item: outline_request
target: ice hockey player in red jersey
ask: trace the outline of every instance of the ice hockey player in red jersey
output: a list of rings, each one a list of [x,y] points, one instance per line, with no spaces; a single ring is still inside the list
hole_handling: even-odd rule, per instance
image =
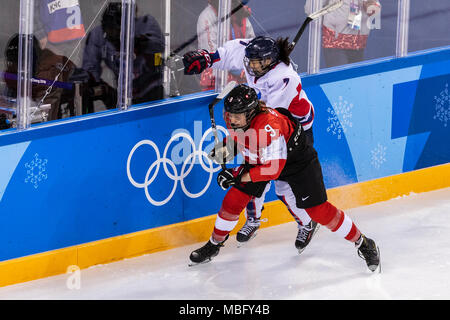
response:
[[[289,56],[289,43],[286,38],[275,40],[269,37],[260,36],[251,40],[245,39],[236,39],[227,42],[214,53],[204,50],[192,51],[185,54],[183,60],[186,74],[193,74],[200,73],[208,68],[231,70],[241,69],[245,71],[248,85],[256,90],[260,98],[270,108],[284,108],[290,111],[302,126],[309,141],[313,143],[312,127],[314,118],[314,108],[302,87],[301,79],[295,70]],[[294,244],[300,253],[304,250],[317,230],[318,224],[312,220],[304,210],[300,210],[293,205],[294,198],[282,196],[284,185],[280,183],[275,183],[275,190],[278,197],[286,206],[291,214],[298,223],[298,233]],[[247,219],[245,224],[237,234],[237,240],[243,244],[254,237],[260,225],[261,213],[265,197],[270,188],[270,183],[268,183],[265,190],[260,197],[252,198],[248,204],[246,210]]]
[[[192,252],[190,258],[194,264],[208,262],[219,253],[220,249],[238,222],[239,215],[252,198],[261,196],[268,182],[273,181],[282,187],[277,190],[283,190],[283,196],[294,198],[292,205],[298,209],[305,210],[312,219],[356,245],[358,255],[365,260],[369,269],[375,272],[380,262],[379,250],[374,241],[363,235],[348,215],[328,202],[321,169],[317,153],[312,144],[307,142],[305,132],[298,120],[287,110],[283,108],[272,109],[259,100],[255,90],[245,85],[237,85],[224,99],[224,118],[231,135],[226,138],[225,145],[233,142],[236,147],[231,149],[241,153],[245,160],[244,164],[236,168],[223,170],[218,174],[217,182],[224,190],[228,189],[216,218],[215,226],[210,239],[204,246]]]

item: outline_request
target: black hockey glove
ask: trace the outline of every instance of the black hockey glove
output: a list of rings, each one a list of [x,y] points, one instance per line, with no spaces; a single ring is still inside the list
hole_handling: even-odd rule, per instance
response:
[[[183,63],[185,68],[183,73],[187,75],[199,74],[212,65],[211,54],[207,50],[201,49],[202,50],[192,51],[188,52],[183,55]]]
[[[226,190],[230,187],[240,183],[241,178],[244,172],[244,168],[243,166],[231,169],[225,169],[220,172],[217,177],[217,182],[222,189]]]
[[[222,189],[225,190],[226,190],[231,186],[235,185],[236,182],[233,173],[232,169],[225,169],[220,172],[217,177],[217,182]]]

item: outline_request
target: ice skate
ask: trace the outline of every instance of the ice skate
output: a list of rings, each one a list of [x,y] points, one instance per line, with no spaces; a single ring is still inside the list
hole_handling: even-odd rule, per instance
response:
[[[300,225],[298,226],[299,228],[297,236],[295,243],[295,245],[300,255],[309,243],[314,235],[317,231],[318,230],[320,225],[316,222],[311,220],[309,224],[305,225]]]
[[[213,257],[217,256],[220,250],[220,248],[224,246],[224,242],[228,239],[228,234],[224,241],[221,242],[217,244],[215,244],[210,240],[202,247],[198,249],[193,251],[190,255],[190,258],[191,262],[188,266],[193,266],[198,264],[210,262],[211,261]]]
[[[248,243],[248,241],[255,237],[260,226],[261,222],[259,218],[248,217],[247,221],[246,222],[243,227],[239,230],[236,236],[236,240],[238,241],[238,247],[240,247],[247,243]]]
[[[366,263],[370,271],[375,272],[379,267],[379,272],[381,272],[380,257],[380,253],[378,248],[373,240],[368,238],[361,234],[361,238],[355,244],[359,256],[366,261]]]

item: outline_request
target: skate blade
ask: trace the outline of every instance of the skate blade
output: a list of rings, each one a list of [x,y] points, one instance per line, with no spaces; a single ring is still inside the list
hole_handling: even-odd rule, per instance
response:
[[[256,237],[257,233],[256,231],[247,241],[243,242],[237,242],[237,248],[241,248],[246,246],[252,239]]]
[[[188,264],[189,267],[197,266],[198,265],[205,264],[211,262],[212,259],[210,258],[208,259],[205,260],[205,261],[197,263],[198,262],[192,262],[192,261],[189,263]]]
[[[310,242],[314,236],[317,232],[320,226],[318,223],[311,236]],[[298,251],[299,256],[306,248],[309,244],[303,248],[297,249]]]

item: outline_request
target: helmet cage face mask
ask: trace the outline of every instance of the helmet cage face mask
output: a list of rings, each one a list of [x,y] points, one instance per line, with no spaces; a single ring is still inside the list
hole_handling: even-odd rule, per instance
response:
[[[267,73],[271,69],[278,63],[279,59],[279,49],[276,41],[269,37],[259,36],[252,40],[248,43],[245,49],[244,65],[247,71],[251,76],[260,77]],[[259,65],[258,71],[255,67]]]
[[[229,129],[246,131],[250,126],[251,122],[256,114],[256,110],[253,110],[242,113],[234,113],[228,112],[224,109],[223,113],[223,117],[226,123],[227,128]],[[245,123],[240,125],[235,125],[237,124],[232,123],[231,119],[234,115],[238,115],[236,114],[241,114],[245,115]]]
[[[267,73],[275,64],[270,58],[260,59],[261,58],[255,59],[251,59],[247,57],[244,57],[244,64],[245,68],[250,75],[256,77],[261,77]],[[255,68],[251,66],[253,65],[254,66],[255,64],[259,64],[259,68]]]

